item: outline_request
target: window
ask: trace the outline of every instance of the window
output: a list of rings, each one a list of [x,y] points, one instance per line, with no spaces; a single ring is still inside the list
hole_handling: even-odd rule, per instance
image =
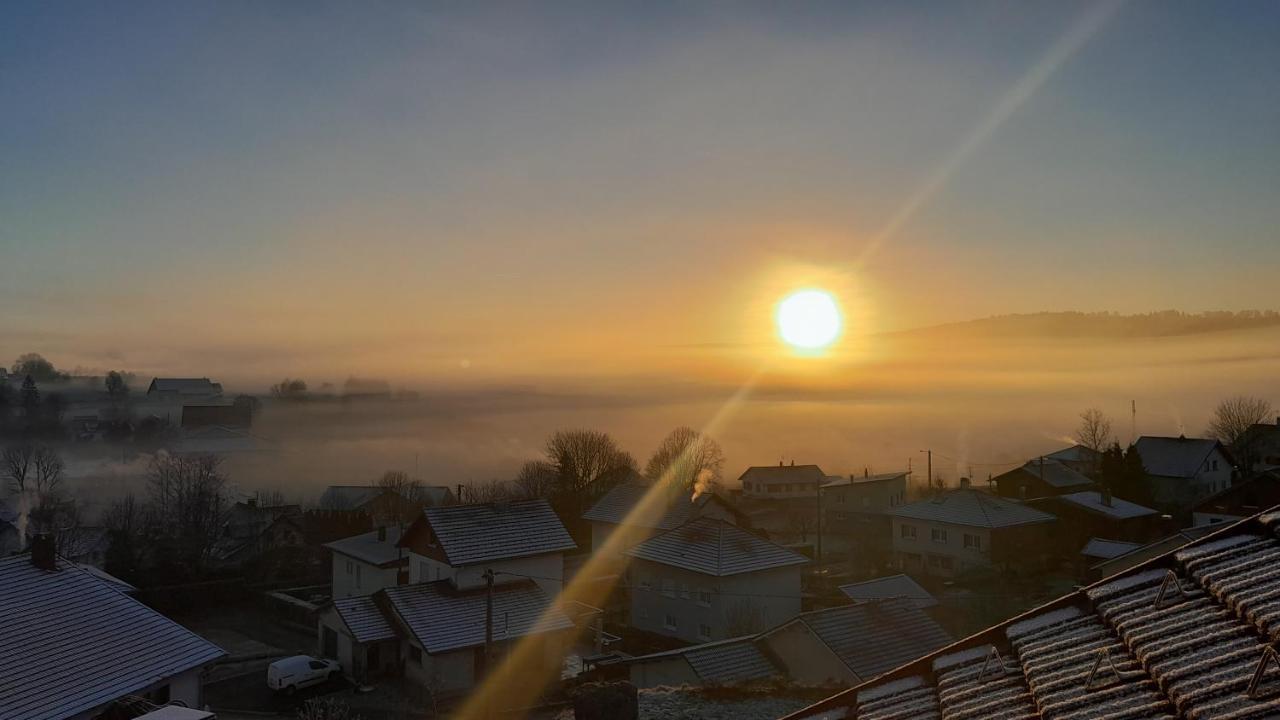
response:
[[[981,537],[976,535],[966,534],[964,536],[964,547],[967,549],[971,548],[977,550],[981,550]]]
[[[356,565],[355,571],[355,576],[356,586],[359,587],[361,583],[361,565]]]
[[[349,575],[353,573],[353,564],[349,559],[346,563],[346,573]]]
[[[710,639],[712,635],[711,627],[707,624],[699,624],[698,634],[700,638],[705,639]]]
[[[679,595],[681,599],[686,599],[686,600],[690,598],[690,593],[688,585],[685,583],[681,583],[680,587],[680,591]]]
[[[931,538],[932,542],[945,544],[948,539],[947,534],[947,530],[943,529],[933,528],[931,531]]]
[[[637,614],[640,619],[648,620],[649,616],[648,608],[642,605],[638,607]]]
[[[1218,460],[1214,459],[1211,464],[1211,468],[1214,472],[1218,470]]]
[[[673,580],[667,579],[664,578],[661,582],[661,591],[664,596],[671,598],[675,598],[675,584]]]
[[[322,670],[327,668],[327,665],[325,663],[314,660],[308,662],[310,669],[315,670]]]
[[[904,524],[900,528],[900,536],[904,539],[915,540],[917,536],[916,527],[912,525]]]
[[[712,594],[710,591],[699,589],[697,596],[697,602],[701,605],[706,606],[710,606],[712,602]]]
[[[415,646],[410,646],[409,652],[411,661],[416,665],[421,666],[422,664],[422,654],[421,649]]]
[[[669,630],[676,630],[678,626],[677,618],[673,614],[667,613],[664,619],[664,627]]]

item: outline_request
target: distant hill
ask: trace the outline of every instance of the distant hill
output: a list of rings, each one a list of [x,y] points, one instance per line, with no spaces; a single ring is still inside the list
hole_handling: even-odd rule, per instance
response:
[[[1105,312],[1090,313],[1069,311],[1003,315],[968,321],[914,329],[893,334],[900,336],[950,335],[955,334],[1003,337],[1027,337],[1128,338],[1181,336],[1235,330],[1280,326],[1280,313],[1274,310],[1220,311],[1189,313],[1173,310],[1129,315]]]

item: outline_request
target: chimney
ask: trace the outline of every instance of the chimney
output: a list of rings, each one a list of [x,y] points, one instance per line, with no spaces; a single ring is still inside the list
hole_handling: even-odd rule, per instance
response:
[[[962,489],[970,489],[970,478],[966,477],[961,477],[959,481],[960,487]]]
[[[57,570],[55,541],[52,535],[45,533],[39,533],[34,536],[31,545],[31,561],[34,566],[42,570],[53,571]]]
[[[863,477],[865,478],[869,477],[869,468],[865,466],[864,467],[864,473]]]
[[[783,467],[784,465],[783,459],[782,461],[780,458],[779,463],[779,467]]]
[[[790,462],[790,464],[793,468],[795,465],[795,463],[793,458]]]
[[[379,542],[386,542],[387,537],[386,526],[381,524],[378,528],[378,533],[377,537]]]
[[[1110,487],[1106,485],[1102,485],[1100,491],[1100,496],[1101,504],[1106,507],[1112,507],[1112,495]]]

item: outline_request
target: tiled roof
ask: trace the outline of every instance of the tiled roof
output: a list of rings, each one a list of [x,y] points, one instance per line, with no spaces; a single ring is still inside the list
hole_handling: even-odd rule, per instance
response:
[[[838,588],[847,596],[856,601],[876,600],[900,597],[910,599],[916,607],[922,609],[937,606],[938,600],[905,573],[842,586]]]
[[[1211,452],[1220,445],[1216,440],[1195,438],[1143,436],[1139,438],[1135,446],[1142,461],[1145,471],[1150,475],[1169,477],[1193,477],[1201,467]]]
[[[1280,512],[1273,510],[1219,530],[1211,535],[1013,619],[791,716],[795,718],[828,717],[893,719],[913,717],[960,718],[990,717],[996,713],[949,708],[951,678],[944,657],[966,655],[970,668],[995,647],[1007,671],[973,686],[973,698],[986,697],[1000,688],[1018,698],[1016,711],[1001,706],[998,716],[1028,717],[1035,710],[1043,720],[1144,719],[1249,720],[1280,717],[1280,695],[1275,666],[1262,675],[1256,695],[1249,688],[1271,647],[1280,637]],[[916,703],[913,713],[888,708],[895,703]],[[934,701],[938,710],[920,711]]]
[[[701,518],[678,528],[655,536],[636,545],[626,551],[630,556],[713,576],[726,576],[809,563],[808,558],[721,520],[708,518]]]
[[[829,476],[826,482],[823,483],[823,488],[835,487],[880,482],[899,478],[907,475],[907,471],[901,471],[897,472],[883,473],[871,475],[846,477],[847,476]]]
[[[746,636],[675,649],[636,657],[626,660],[627,665],[666,659],[677,656],[683,657],[704,684],[722,684],[764,679],[786,674],[760,650],[755,641],[756,636]]]
[[[1104,504],[1100,491],[1084,491],[1056,496],[1057,500],[1068,502],[1085,509],[1115,519],[1127,519],[1155,515],[1158,511],[1147,507],[1115,497],[1110,498],[1109,504]]]
[[[461,591],[453,589],[448,579],[433,582],[389,588],[379,591],[389,602],[391,608],[430,654],[483,645],[485,632],[486,593],[484,589]],[[493,593],[494,640],[501,640],[573,628],[573,624],[561,610],[551,607],[551,602],[533,581],[494,586]]]
[[[516,502],[436,507],[424,510],[425,519],[439,540],[450,565],[459,566],[506,558],[522,557],[575,549],[576,545],[547,501],[541,498]]]
[[[1095,538],[1091,538],[1081,551],[1081,555],[1092,558],[1111,559],[1120,556],[1137,549],[1142,546],[1135,543]]]
[[[1035,523],[1055,521],[1054,516],[1012,501],[973,489],[962,489],[944,493],[936,497],[890,509],[889,514],[898,517],[940,522],[977,527],[1000,528]]]
[[[29,554],[0,559],[0,717],[9,720],[54,720],[75,716],[221,657],[225,652],[95,576],[61,560],[58,571],[44,571],[32,565]]]
[[[589,521],[617,524],[626,524],[663,530],[674,529],[698,517],[708,503],[719,502],[737,513],[725,500],[715,493],[704,493],[693,499],[683,495],[656,507],[652,513],[632,513],[653,486],[653,482],[636,475],[611,489],[584,514],[583,518]]]
[[[1082,445],[1077,444],[1043,456],[1048,459],[1066,462],[1085,463],[1090,463],[1100,460],[1101,453],[1091,449]]]
[[[872,678],[909,660],[947,645],[952,639],[935,621],[905,598],[896,598],[802,613],[797,619],[806,625],[860,678]]]
[[[1048,485],[1059,489],[1090,486],[1094,483],[1086,476],[1064,463],[1046,458],[1042,459],[1038,458],[1030,461],[1006,474],[1018,473],[1041,479]]]
[[[323,545],[332,551],[370,564],[394,566],[407,558],[396,544],[400,536],[400,527],[392,525],[385,528],[385,540],[378,540],[378,530],[330,542]]]
[[[363,643],[394,639],[396,636],[392,625],[375,602],[372,596],[362,596],[335,600],[333,604],[334,610],[347,626],[356,642]]]
[[[752,481],[766,484],[783,483],[797,483],[813,485],[828,478],[818,465],[800,465],[756,466],[749,467],[739,478],[741,482]]]

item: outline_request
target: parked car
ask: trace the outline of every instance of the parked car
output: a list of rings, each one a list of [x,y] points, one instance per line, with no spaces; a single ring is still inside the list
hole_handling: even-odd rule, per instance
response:
[[[342,669],[338,662],[305,655],[298,655],[273,662],[267,668],[267,683],[269,688],[291,694],[298,689],[322,683],[337,676]]]

